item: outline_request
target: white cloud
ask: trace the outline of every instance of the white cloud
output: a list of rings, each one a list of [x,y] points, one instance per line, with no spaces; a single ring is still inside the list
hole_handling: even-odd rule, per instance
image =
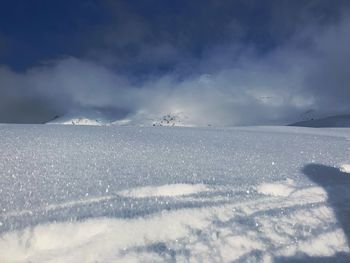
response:
[[[115,108],[133,114],[141,111],[156,115],[178,112],[186,113],[194,124],[203,125],[211,124],[217,125],[282,124],[298,120],[303,112],[313,109],[320,115],[350,112],[350,107],[347,100],[350,96],[350,74],[348,65],[350,60],[347,48],[350,44],[349,30],[350,20],[345,17],[340,23],[323,29],[310,27],[299,33],[287,44],[263,55],[258,55],[249,47],[238,46],[234,44],[221,49],[217,48],[201,60],[196,73],[180,79],[176,73],[170,73],[160,76],[152,76],[136,85],[132,78],[119,74],[105,66],[99,65],[91,61],[73,58],[64,58],[39,67],[33,68],[24,73],[16,73],[7,68],[0,68],[0,83],[2,90],[2,111],[9,115],[14,114],[20,115],[17,103],[5,104],[9,97],[35,104],[40,100],[43,111],[56,111],[62,113],[81,107]],[[32,114],[39,114],[35,110]]]

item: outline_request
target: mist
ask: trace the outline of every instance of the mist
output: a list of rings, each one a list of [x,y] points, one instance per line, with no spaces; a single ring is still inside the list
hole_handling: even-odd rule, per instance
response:
[[[0,67],[0,122],[43,123],[57,115],[59,116],[75,111],[90,109],[106,110],[113,113],[119,119],[141,113],[147,115],[158,116],[180,112],[186,114],[192,123],[200,126],[209,124],[222,126],[287,124],[302,119],[307,112],[312,112],[317,117],[350,113],[350,61],[350,20],[346,9],[338,19],[321,26],[311,23],[299,27],[286,40],[262,53],[255,45],[240,41],[232,40],[214,44],[199,57],[189,55],[177,46],[165,41],[155,42],[154,46],[148,45],[141,45],[142,52],[137,56],[137,62],[157,64],[168,62],[167,57],[176,66],[163,71],[157,71],[141,75],[126,70],[130,66],[111,56],[110,60],[106,59],[112,50],[101,53],[99,49],[89,49],[88,55],[80,57],[72,56],[65,56],[50,60],[44,60],[38,65],[30,67],[23,71],[17,71],[5,65]],[[147,29],[140,29],[144,35]]]

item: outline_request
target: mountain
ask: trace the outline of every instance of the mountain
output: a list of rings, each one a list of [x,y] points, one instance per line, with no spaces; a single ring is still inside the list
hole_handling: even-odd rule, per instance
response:
[[[176,126],[187,127],[191,127],[195,126],[191,121],[190,117],[186,114],[182,112],[169,113],[156,115],[157,114],[150,114],[142,111],[135,114],[131,115],[124,119],[118,120],[112,123],[113,125],[126,126],[168,126],[172,127]]]
[[[316,119],[312,119],[298,122],[288,125],[289,126],[309,127],[319,128],[326,127],[350,127],[350,115],[334,115],[336,116],[331,116],[324,118]]]
[[[152,114],[145,112],[141,111],[134,114],[130,114],[123,118],[115,117],[108,115],[101,111],[91,110],[85,110],[83,111],[75,111],[70,113],[63,116],[56,116],[46,124],[78,125],[102,126],[104,125],[111,126],[109,125],[122,126],[139,126],[143,127],[152,126],[168,126],[172,127],[177,126],[186,126],[191,127],[196,126],[191,123],[189,116],[182,112],[159,114]]]
[[[97,110],[82,110],[78,111],[74,111],[62,116],[56,116],[51,120],[46,123],[47,124],[51,124],[72,125],[80,125],[99,126],[106,125],[111,123],[113,119],[108,118],[108,116],[102,112]]]

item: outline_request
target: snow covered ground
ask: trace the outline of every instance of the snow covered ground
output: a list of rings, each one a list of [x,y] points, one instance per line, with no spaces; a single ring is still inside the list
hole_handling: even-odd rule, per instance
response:
[[[0,262],[237,262],[350,262],[350,218],[350,128],[320,129],[288,127],[204,128],[89,126],[38,125],[0,125]]]

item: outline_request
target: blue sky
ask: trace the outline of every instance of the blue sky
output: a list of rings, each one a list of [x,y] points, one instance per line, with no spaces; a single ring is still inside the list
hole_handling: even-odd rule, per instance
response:
[[[128,0],[130,1],[80,0],[70,1],[66,0],[56,1],[34,0],[14,0],[12,1],[2,1],[0,12],[0,34],[2,42],[1,63],[9,66],[17,70],[22,70],[47,60],[63,56],[85,57],[97,52],[109,51],[116,60],[128,60],[134,62],[138,54],[142,52],[143,46],[148,45],[168,44],[180,52],[192,58],[200,58],[203,54],[218,46],[235,42],[252,45],[260,52],[264,53],[282,44],[301,27],[312,23],[325,24],[339,18],[339,13],[347,1],[273,1],[269,0],[261,1],[215,1],[211,0],[197,1],[187,1],[183,0],[171,1],[158,0],[144,1]],[[155,68],[160,67],[170,68],[179,61],[170,56],[159,61],[149,61],[147,65],[133,64],[134,68],[151,66]]]
[[[155,93],[172,98],[170,103],[189,100],[185,93],[200,93],[205,89],[209,96],[220,94],[236,97],[242,93],[247,104],[238,105],[232,98],[207,108],[197,103],[202,97],[189,102],[197,105],[193,111],[204,113],[220,111],[211,118],[223,119],[222,124],[232,125],[239,124],[281,123],[295,120],[303,111],[316,110],[321,114],[342,113],[349,111],[343,98],[348,96],[346,62],[347,39],[349,1],[310,0],[306,1],[280,0],[228,0],[178,1],[158,0],[141,1],[133,0],[77,0],[73,1],[17,0],[1,1],[0,16],[0,92],[4,101],[0,109],[0,121],[21,122],[40,122],[54,114],[62,114],[75,108],[113,108],[132,113],[145,109],[158,112],[171,111],[163,106],[156,110],[151,106],[139,101],[144,94],[131,99],[128,93],[132,90],[146,90],[148,97],[156,97]],[[229,121],[230,112],[246,111],[252,103],[258,107],[250,107],[251,117],[245,122],[236,117]],[[264,98],[270,93],[279,94],[274,102],[265,105],[256,96],[261,93]],[[200,80],[210,75],[211,87],[198,87],[196,80]],[[278,117],[271,113],[278,101],[283,101]],[[83,98],[88,94],[98,94],[101,100],[92,101]],[[85,73],[97,77],[89,83],[83,83]],[[302,64],[305,74],[297,71]],[[252,82],[252,75],[255,71],[256,80]],[[329,78],[325,79],[325,72],[330,73]],[[261,115],[261,106],[266,112]],[[93,88],[90,83],[96,83]]]

